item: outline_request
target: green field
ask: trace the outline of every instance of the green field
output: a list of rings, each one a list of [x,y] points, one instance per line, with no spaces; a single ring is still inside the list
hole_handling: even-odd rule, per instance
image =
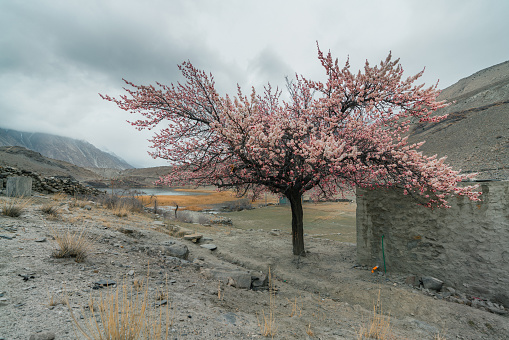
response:
[[[356,243],[355,211],[356,207],[356,203],[338,202],[332,203],[303,203],[304,215],[304,233],[309,234],[310,236],[326,238],[343,242]],[[291,210],[289,205],[282,206],[274,205],[254,209],[228,213],[223,215],[231,218],[234,226],[243,229],[261,229],[266,230],[279,229],[285,232],[291,232]]]

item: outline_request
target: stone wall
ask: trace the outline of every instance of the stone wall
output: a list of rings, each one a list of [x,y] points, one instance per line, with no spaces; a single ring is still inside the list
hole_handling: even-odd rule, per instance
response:
[[[65,177],[61,176],[57,177],[41,177],[38,173],[11,167],[0,167],[0,192],[4,192],[6,188],[7,180],[10,177],[15,177],[20,176],[32,178],[32,190],[36,192],[48,194],[62,192],[71,195],[98,195],[102,193],[98,190],[84,185],[80,183],[71,177]]]
[[[480,182],[479,190],[483,193],[481,202],[473,202],[463,196],[450,199],[451,209],[429,209],[418,205],[410,197],[395,189],[381,189],[373,190],[357,189],[357,259],[360,264],[372,266],[379,265],[383,269],[382,235],[387,271],[419,276],[430,276],[440,279],[448,286],[459,289],[463,292],[488,299],[509,306],[509,181]]]

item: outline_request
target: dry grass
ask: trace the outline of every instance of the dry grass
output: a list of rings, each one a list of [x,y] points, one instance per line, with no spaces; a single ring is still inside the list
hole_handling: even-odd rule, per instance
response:
[[[313,335],[314,337],[314,333],[311,328],[311,324],[308,324],[308,326],[306,330],[306,333],[307,335],[312,337]]]
[[[294,298],[294,301],[292,301],[287,298],[287,300],[290,304],[292,309],[290,315],[288,316],[292,317],[296,316],[298,317],[302,316],[302,309],[299,305],[297,298]]]
[[[67,199],[68,197],[68,195],[62,192],[59,192],[55,193],[52,197],[52,199],[55,201],[62,201]]]
[[[51,218],[55,219],[59,217],[59,210],[57,205],[50,203],[46,203],[48,204],[44,204],[41,208],[41,212]]]
[[[56,296],[53,294],[49,294],[48,292],[49,297],[48,300],[49,300],[47,305],[50,306],[55,306],[60,304],[64,305],[66,304],[68,299],[66,295],[64,294],[63,294],[60,296]]]
[[[85,201],[80,199],[76,197],[74,197],[69,205],[71,207],[77,207],[81,208],[85,207],[85,206],[90,204],[89,201]]]
[[[72,308],[68,305],[76,329],[81,336],[89,340],[124,340],[155,339],[170,339],[170,332],[173,322],[170,303],[165,304],[157,310],[151,307],[153,305],[149,302],[148,287],[148,278],[144,288],[131,286],[129,287],[125,284],[119,285],[114,291],[104,295],[101,294],[97,302],[91,298],[88,306],[88,311],[82,311],[84,321],[79,321],[72,312]],[[167,292],[163,296],[168,296]],[[164,294],[159,294],[159,298]]]
[[[208,195],[166,195],[156,196],[158,206],[174,206],[177,204],[181,207],[185,207],[186,210],[200,211],[204,209],[211,208],[213,205],[225,203],[232,204],[235,206],[237,201],[242,202],[242,205],[251,205],[245,203],[246,198],[239,198],[231,191],[200,190],[185,189],[185,191],[204,193]],[[137,197],[145,206],[150,206],[154,204],[154,196],[142,196]],[[267,202],[274,203],[278,200],[274,195],[270,195]],[[259,200],[254,203],[262,203],[266,200]]]
[[[1,214],[5,216],[12,217],[20,217],[25,209],[32,201],[30,198],[19,197],[21,198],[9,198],[5,200],[3,200],[1,208]]]
[[[362,325],[359,330],[357,334],[357,339],[377,339],[386,340],[395,339],[390,321],[390,315],[384,315],[382,306],[381,297],[381,289],[379,289],[378,294],[377,300],[374,304],[373,309],[373,314],[369,321],[367,325]]]
[[[113,207],[112,206],[112,211],[115,216],[120,217],[125,217],[129,214],[130,210],[128,206],[120,202]]]
[[[218,300],[223,300],[224,298],[224,292],[221,287],[221,282],[219,279],[218,286]]]
[[[212,205],[231,201],[236,198],[233,193],[228,191],[219,192],[215,191],[205,191],[209,195],[171,195],[157,196],[157,204],[160,206],[173,206],[176,204],[188,210],[201,210],[204,208],[210,208]],[[153,205],[154,197],[152,196],[139,196],[138,199],[146,206]]]
[[[266,337],[274,338],[277,332],[277,327],[275,315],[276,310],[275,297],[276,292],[271,274],[270,266],[269,269],[269,310],[267,314],[262,310],[261,318],[257,315],[258,324],[260,328],[261,334]]]
[[[58,232],[52,229],[52,234],[60,249],[54,251],[53,256],[57,258],[69,258],[67,257],[75,258],[76,262],[83,262],[89,254],[92,244],[88,238],[85,232],[84,228],[80,231],[72,231],[68,229],[64,232]]]
[[[104,195],[96,198],[97,202],[102,204],[106,208],[112,210],[114,214],[119,217],[124,217],[131,213],[139,213],[143,212],[143,204],[138,200],[136,196],[119,196],[114,194],[112,195]]]

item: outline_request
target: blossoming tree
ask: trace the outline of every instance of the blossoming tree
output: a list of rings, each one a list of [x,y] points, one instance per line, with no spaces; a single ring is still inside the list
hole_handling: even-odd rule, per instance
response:
[[[423,73],[402,80],[403,70],[398,60],[392,60],[391,54],[377,66],[372,67],[367,61],[362,72],[352,74],[348,61],[342,68],[330,53],[324,54],[318,48],[318,56],[326,75],[326,82],[310,80],[298,75],[294,82],[289,84],[291,99],[286,101],[281,100],[279,91],[267,86],[261,95],[252,90],[250,95],[245,95],[238,86],[237,96],[220,96],[215,88],[213,76],[195,68],[190,62],[185,62],[179,67],[187,82],[169,86],[158,83],[154,86],[137,85],[125,80],[128,85],[127,94],[116,98],[101,94],[104,99],[115,103],[122,109],[144,117],[130,123],[139,129],[162,127],[152,138],[152,156],[165,159],[175,166],[161,181],[170,186],[183,184],[214,185],[221,189],[235,188],[239,196],[250,192],[255,197],[265,190],[287,197],[291,205],[293,251],[294,255],[304,255],[302,195],[308,191],[317,197],[330,198],[346,189],[358,186],[364,187],[397,186],[420,200],[426,206],[447,206],[447,197],[454,194],[465,195],[477,201],[479,194],[470,186],[460,188],[457,184],[465,178],[446,164],[444,160],[422,155],[418,150],[420,144],[409,144],[404,136],[413,122],[435,122],[445,118],[430,115],[433,111],[447,104],[435,101],[438,94],[436,85],[428,88],[412,85]]]

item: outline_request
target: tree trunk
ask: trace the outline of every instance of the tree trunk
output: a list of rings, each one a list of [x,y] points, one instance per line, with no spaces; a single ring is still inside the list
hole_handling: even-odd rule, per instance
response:
[[[292,193],[286,196],[290,200],[292,215],[292,231],[293,253],[294,255],[305,256],[304,242],[303,223],[302,194],[298,193]]]

